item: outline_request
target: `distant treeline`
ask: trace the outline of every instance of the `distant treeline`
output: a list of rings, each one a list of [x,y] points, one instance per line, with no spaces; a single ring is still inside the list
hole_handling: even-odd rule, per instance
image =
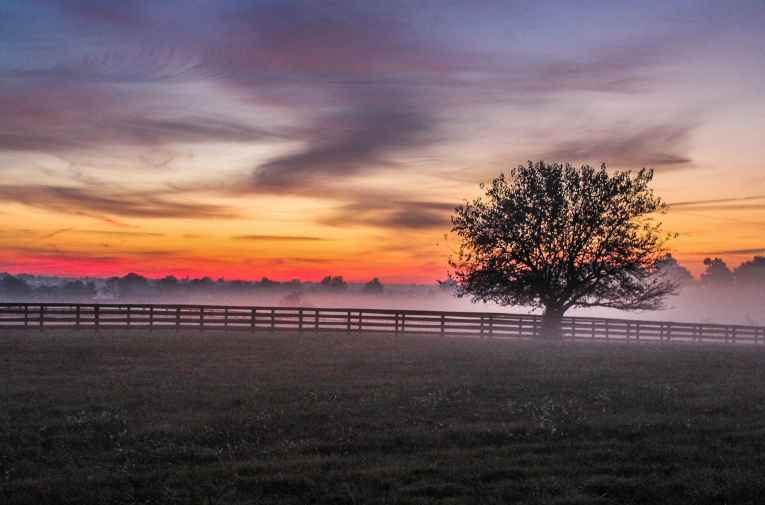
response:
[[[731,270],[722,258],[708,258],[704,259],[705,270],[697,281],[688,270],[677,262],[670,254],[659,265],[666,275],[673,279],[682,287],[694,285],[705,287],[765,288],[765,256],[754,256],[751,260],[743,262],[737,267]]]
[[[341,276],[327,276],[319,282],[306,282],[296,279],[285,282],[273,281],[264,276],[260,281],[226,280],[222,278],[215,280],[208,277],[188,279],[180,279],[173,276],[167,276],[160,279],[150,279],[135,273],[130,273],[122,277],[114,277],[103,279],[71,279],[38,276],[27,274],[12,275],[7,273],[0,273],[0,300],[14,301],[25,300],[91,301],[95,300],[110,301],[149,301],[153,299],[174,298],[210,299],[219,296],[281,294],[287,302],[299,303],[302,295],[308,293],[340,293],[352,291],[362,294],[379,294],[385,292],[385,287],[377,277],[364,284],[350,284]]]
[[[2,273],[0,277],[0,300],[11,301],[29,300],[72,301],[136,301],[145,302],[153,299],[194,300],[213,300],[217,298],[250,297],[277,299],[286,304],[300,304],[304,295],[317,294],[360,294],[375,295],[384,293],[390,290],[376,277],[366,283],[350,284],[342,276],[328,275],[319,282],[306,282],[296,279],[284,282],[271,280],[265,277],[258,281],[212,279],[208,277],[188,279],[180,279],[173,276],[167,276],[160,279],[150,279],[135,273],[130,273],[122,277],[81,279],[71,279],[24,274],[14,275]],[[731,288],[748,293],[765,293],[765,256],[755,256],[732,270],[721,258],[708,258],[704,260],[705,270],[698,280],[669,254],[660,264],[661,273],[673,279],[684,290],[696,288],[701,290]],[[453,283],[449,280],[437,283],[440,291],[453,289]],[[426,290],[433,292],[435,286]]]

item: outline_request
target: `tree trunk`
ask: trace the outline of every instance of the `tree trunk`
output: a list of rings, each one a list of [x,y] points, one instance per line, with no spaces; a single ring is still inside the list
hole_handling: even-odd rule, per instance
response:
[[[563,308],[547,306],[544,311],[542,323],[542,338],[553,340],[562,340],[562,319],[564,311]]]

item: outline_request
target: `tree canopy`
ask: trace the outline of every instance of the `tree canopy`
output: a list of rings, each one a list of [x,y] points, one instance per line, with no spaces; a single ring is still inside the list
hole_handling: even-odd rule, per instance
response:
[[[539,162],[516,167],[508,176],[502,174],[481,188],[486,192],[483,196],[456,208],[452,221],[453,230],[460,242],[459,254],[449,260],[459,296],[469,296],[475,301],[488,301],[506,305],[520,305],[544,308],[550,333],[558,331],[562,315],[572,307],[609,307],[627,310],[653,309],[660,308],[665,297],[678,289],[674,281],[657,273],[668,252],[665,247],[670,236],[662,233],[661,224],[652,217],[666,208],[650,187],[653,170],[608,172],[604,164],[598,169],[588,166]]]
[[[378,294],[384,292],[384,286],[379,279],[379,278],[375,277],[365,284],[363,289],[365,293],[370,294]]]

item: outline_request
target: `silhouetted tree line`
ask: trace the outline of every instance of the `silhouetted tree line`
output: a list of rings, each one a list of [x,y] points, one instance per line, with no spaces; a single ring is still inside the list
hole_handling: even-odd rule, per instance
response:
[[[38,299],[63,299],[77,301],[89,301],[94,299],[98,293],[93,281],[68,280],[55,284],[46,284],[32,283],[24,277],[1,273],[0,278],[0,299],[7,300]]]
[[[191,297],[213,299],[219,296],[252,295],[271,293],[280,295],[285,301],[295,305],[301,304],[304,295],[312,293],[352,293],[375,295],[386,292],[383,283],[376,277],[364,284],[351,286],[342,276],[328,275],[319,282],[303,282],[298,279],[287,281],[275,281],[265,277],[258,281],[214,279],[208,277],[185,279],[169,276],[158,279],[150,279],[135,273],[106,279],[70,280],[0,273],[0,300],[11,301],[33,300],[87,302],[96,300],[111,301],[142,301],[165,298],[181,299]],[[708,290],[728,288],[748,293],[765,291],[765,256],[756,256],[732,269],[720,258],[704,258],[705,269],[697,279],[669,253],[659,264],[659,271],[682,288],[695,288]],[[455,286],[454,280],[449,278],[437,284],[441,290],[453,291]]]
[[[664,275],[668,276],[682,287],[695,286],[705,288],[718,288],[727,287],[743,289],[756,288],[765,289],[765,256],[755,256],[750,260],[743,263],[731,270],[723,259],[717,257],[704,259],[705,271],[701,273],[700,277],[697,281],[687,269],[678,263],[671,255],[667,255],[660,263],[660,269]]]
[[[357,292],[363,294],[381,294],[386,289],[377,276],[365,284],[351,285],[341,276],[328,275],[319,282],[303,282],[298,279],[287,281],[277,281],[264,277],[260,281],[228,280],[221,278],[214,280],[209,277],[182,279],[169,275],[159,279],[150,279],[135,273],[129,273],[125,276],[93,280],[66,280],[54,278],[40,278],[30,275],[13,275],[4,272],[0,276],[0,300],[14,301],[33,300],[62,301],[148,301],[165,298],[182,299],[211,299],[241,295],[255,295],[267,293],[286,296],[285,300],[299,303],[302,295],[312,293],[330,293]]]
[[[723,260],[719,258],[705,258],[704,263],[706,270],[701,275],[700,283],[705,286],[718,286],[742,288],[747,288],[756,287],[761,289],[765,288],[765,256],[754,256],[752,260],[746,261],[741,264],[737,267],[731,270]]]

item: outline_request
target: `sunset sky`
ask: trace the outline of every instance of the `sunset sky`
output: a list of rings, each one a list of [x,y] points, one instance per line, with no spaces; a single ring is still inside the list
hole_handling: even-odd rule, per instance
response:
[[[480,194],[479,183],[530,159],[583,162],[623,169],[655,168],[655,191],[673,206],[663,219],[667,230],[680,234],[670,247],[681,262],[698,274],[704,256],[722,256],[732,266],[765,251],[765,1],[546,2],[442,0],[330,1],[205,1],[1,0],[0,17],[0,271],[71,275],[122,275],[131,271],[154,277],[163,275],[316,280],[330,273],[361,281],[378,276],[385,282],[431,282],[445,277],[448,257],[457,247],[449,232],[449,215],[456,204]]]

